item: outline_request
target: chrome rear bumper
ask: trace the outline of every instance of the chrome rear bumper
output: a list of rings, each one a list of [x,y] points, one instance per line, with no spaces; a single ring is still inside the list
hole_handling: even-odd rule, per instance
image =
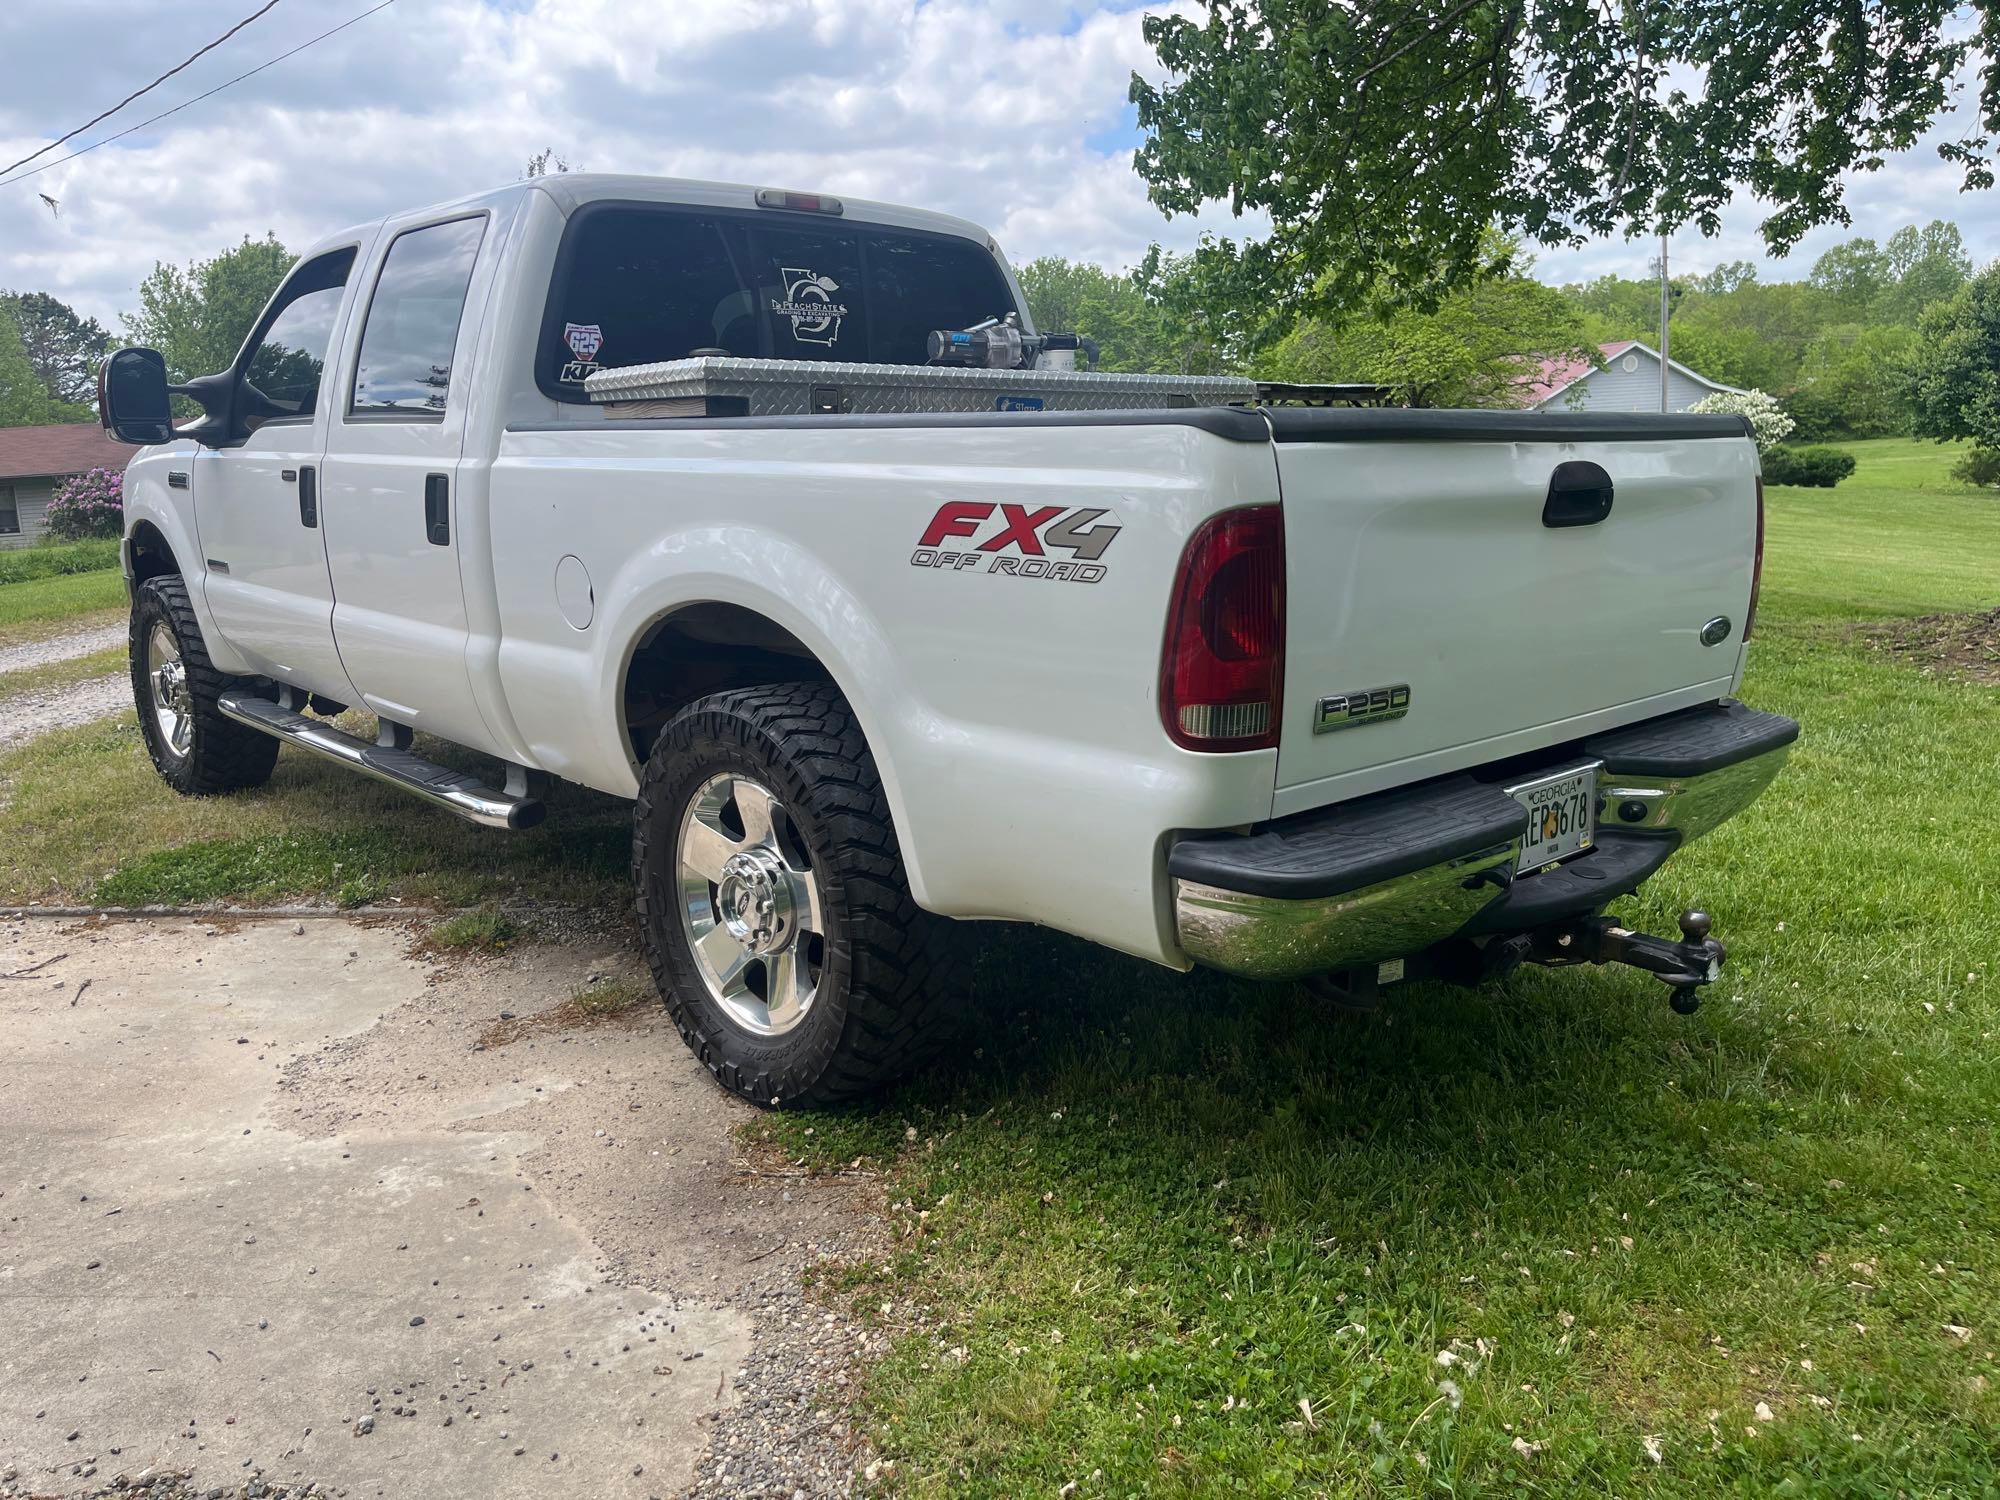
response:
[[[1599,761],[1600,828],[1594,850],[1550,871],[1515,880],[1527,814],[1498,787],[1464,775],[1283,820],[1248,835],[1200,835],[1180,840],[1169,857],[1178,942],[1196,963],[1249,977],[1283,979],[1409,957],[1453,936],[1520,931],[1587,912],[1635,889],[1684,843],[1710,831],[1756,799],[1783,767],[1799,727],[1790,720],[1721,703],[1584,741],[1577,758]]]

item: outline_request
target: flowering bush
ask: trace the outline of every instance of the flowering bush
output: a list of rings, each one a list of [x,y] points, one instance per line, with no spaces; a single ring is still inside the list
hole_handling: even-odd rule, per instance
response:
[[[1688,407],[1689,412],[1739,415],[1749,419],[1755,444],[1760,453],[1767,453],[1791,433],[1797,423],[1781,409],[1776,399],[1762,391],[1753,389],[1737,394],[1717,392]]]
[[[64,481],[58,486],[48,508],[47,518],[50,535],[67,540],[121,536],[123,531],[122,496],[122,473],[98,467]]]

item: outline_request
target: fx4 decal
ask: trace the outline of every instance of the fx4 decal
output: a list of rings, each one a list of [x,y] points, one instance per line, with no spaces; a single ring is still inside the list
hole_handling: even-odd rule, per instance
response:
[[[1108,519],[1107,509],[962,501],[949,501],[939,506],[922,533],[911,566],[958,572],[970,569],[988,574],[1084,583],[1099,583],[1109,570],[1100,560],[1122,528]],[[1069,553],[1067,558],[1051,558],[1051,551]],[[950,544],[960,541],[970,544],[962,548]]]

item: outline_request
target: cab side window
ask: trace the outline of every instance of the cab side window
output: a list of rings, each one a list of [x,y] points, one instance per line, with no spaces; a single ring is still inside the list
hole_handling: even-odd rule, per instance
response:
[[[356,252],[348,248],[321,256],[299,267],[288,280],[243,367],[243,425],[249,430],[279,420],[309,420],[314,413],[331,339]]]
[[[387,254],[371,300],[358,355],[350,413],[439,418],[447,403],[455,347],[469,285],[487,220],[482,216],[429,226],[399,234]]]

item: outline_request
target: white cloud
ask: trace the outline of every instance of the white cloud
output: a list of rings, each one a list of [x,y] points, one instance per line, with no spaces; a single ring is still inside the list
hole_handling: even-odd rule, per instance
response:
[[[1245,228],[1219,209],[1198,219],[1163,219],[1130,169],[1129,74],[1156,71],[1135,10],[1069,0],[401,0],[389,9],[167,122],[0,191],[0,286],[50,290],[109,323],[136,303],[136,286],[156,260],[184,261],[269,230],[296,247],[340,226],[508,181],[544,145],[589,168],[774,183],[939,207],[991,226],[1016,262],[1051,252],[1128,265],[1154,240],[1185,248],[1204,227],[1241,235]],[[60,6],[13,6],[0,15],[0,53],[12,65],[0,105],[0,162],[28,153],[241,17],[245,0],[162,7],[151,0],[71,0]],[[2000,253],[2000,218],[1984,197],[1958,198],[1955,176],[1925,147],[1853,187],[1856,228],[1819,230],[1774,274],[1799,276],[1825,243],[1940,216],[1958,218],[1980,259]],[[290,0],[74,146],[201,92],[365,9],[370,0]],[[1733,205],[1719,239],[1680,238],[1675,261],[1691,270],[1739,257],[1763,261],[1753,203]],[[1613,270],[1642,273],[1654,250],[1645,241],[1542,254],[1539,275],[1562,281]],[[38,190],[60,200],[60,218],[43,208]]]

